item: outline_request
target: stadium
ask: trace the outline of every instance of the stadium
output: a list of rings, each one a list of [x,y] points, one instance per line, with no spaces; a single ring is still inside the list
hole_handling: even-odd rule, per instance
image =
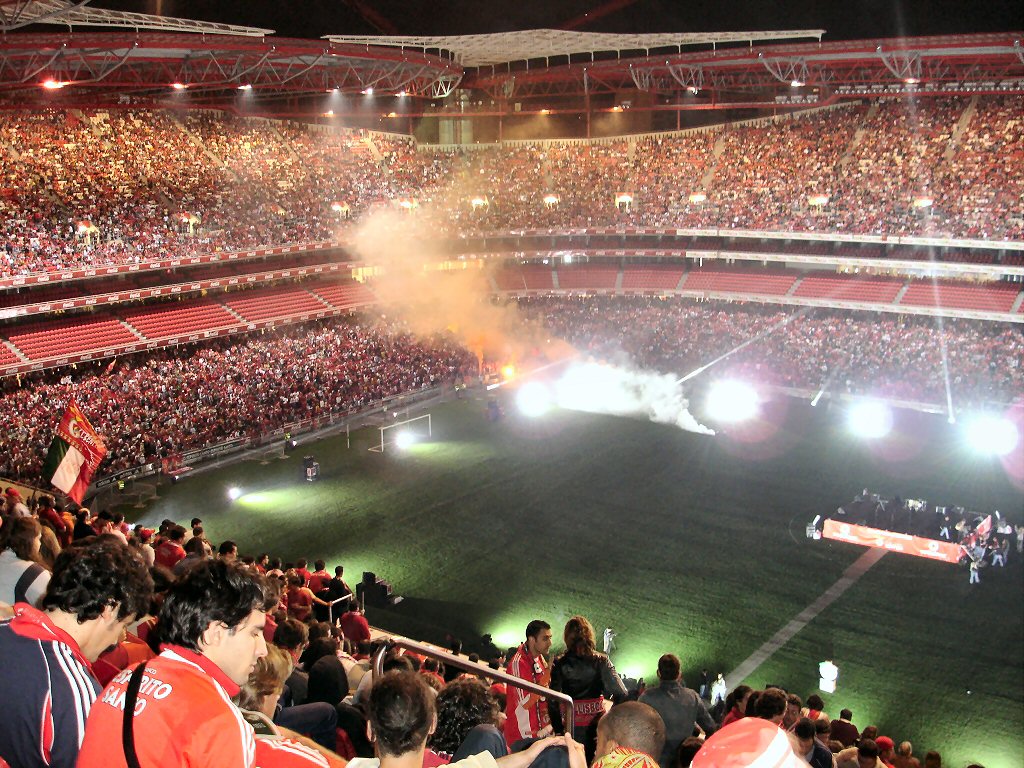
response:
[[[967,16],[956,2],[781,8],[683,9],[659,0],[583,0],[510,9],[353,0],[305,14],[269,3],[0,1],[0,402],[7,426],[0,436],[0,611],[29,602],[22,573],[54,570],[59,551],[119,533],[170,588],[185,566],[236,546],[239,561],[287,584],[271,623],[327,621],[351,688],[309,701],[335,707],[341,758],[364,758],[366,712],[348,701],[386,639],[486,677],[510,661],[532,619],[551,624],[551,663],[563,653],[562,628],[577,614],[590,620],[621,684],[629,699],[658,685],[659,656],[674,653],[719,727],[734,705],[712,696],[712,683],[796,695],[829,749],[843,709],[872,746],[909,741],[919,766],[932,751],[947,765],[1010,768],[1024,764],[1024,55],[1019,7],[996,2]],[[353,638],[298,594],[339,601],[326,582],[341,565],[373,636]],[[103,662],[113,675],[152,655],[135,625]],[[21,517],[32,517],[42,546],[24,557],[16,542]],[[19,764],[0,725],[0,763]],[[879,763],[909,768],[912,756],[897,749]]]

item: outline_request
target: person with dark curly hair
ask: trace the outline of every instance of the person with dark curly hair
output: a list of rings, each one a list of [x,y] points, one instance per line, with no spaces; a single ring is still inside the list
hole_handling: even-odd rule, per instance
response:
[[[111,537],[95,537],[82,544],[65,549],[57,558],[39,610],[26,603],[16,603],[14,618],[0,624],[0,655],[5,670],[0,677],[0,701],[5,701],[5,716],[0,721],[0,757],[12,766],[35,768],[39,766],[74,767],[84,733],[86,716],[101,690],[91,665],[109,647],[117,643],[128,625],[148,610],[154,584],[143,561],[135,553]]]
[[[498,730],[499,712],[496,700],[486,685],[477,678],[459,678],[446,685],[438,694],[436,699],[437,725],[428,745],[436,753],[450,756],[457,761],[462,754],[461,747],[472,737],[471,755],[485,750],[497,757],[504,756],[508,751],[504,738]]]
[[[139,667],[124,670],[111,681],[89,715],[78,765],[121,768],[129,764],[124,750],[135,751],[139,766],[190,765],[194,768],[251,767],[254,763],[254,732],[231,701],[267,650],[264,632],[266,613],[276,605],[280,594],[265,578],[237,563],[214,559],[199,562],[171,587],[162,606],[155,631],[162,643],[162,653]],[[137,669],[142,676],[134,704],[128,696],[129,683]],[[135,715],[127,720],[128,737],[123,743],[124,711],[134,711]]]
[[[374,743],[376,758],[357,757],[349,761],[348,768],[402,768],[422,766],[428,738],[434,729],[437,718],[433,693],[419,674],[410,670],[403,671],[393,670],[377,678],[371,688],[367,708],[369,731]],[[580,747],[568,737],[552,736],[536,741],[523,751],[495,759],[493,755],[486,751],[449,763],[450,768],[528,768],[548,747],[567,747],[571,750]]]

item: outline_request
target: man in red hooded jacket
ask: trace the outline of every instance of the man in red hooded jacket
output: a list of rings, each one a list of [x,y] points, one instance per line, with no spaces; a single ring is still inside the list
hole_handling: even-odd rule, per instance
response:
[[[74,767],[84,733],[85,719],[101,688],[92,672],[92,663],[109,647],[116,644],[131,621],[147,612],[154,586],[144,561],[125,545],[111,537],[95,537],[84,544],[66,549],[58,556],[40,611],[25,603],[16,604],[14,619],[0,623],[0,655],[5,669],[0,678],[0,701],[6,702],[4,718],[0,718],[0,759],[20,768],[49,766]]]

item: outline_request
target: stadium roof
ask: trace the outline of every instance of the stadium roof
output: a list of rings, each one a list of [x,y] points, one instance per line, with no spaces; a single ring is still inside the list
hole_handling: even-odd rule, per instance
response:
[[[549,29],[538,29],[502,33],[463,35],[393,35],[373,36],[351,35],[325,35],[325,39],[338,43],[378,47],[411,48],[446,51],[463,67],[478,67],[577,54],[617,53],[670,48],[681,50],[683,46],[712,46],[724,43],[791,40],[813,38],[820,40],[825,30],[750,31],[744,32],[631,34],[584,32]]]
[[[230,24],[196,21],[148,14],[92,8],[88,6],[89,0],[0,0],[0,31],[7,32],[33,24],[57,24],[70,27],[75,25],[126,28],[137,30],[254,36],[273,34],[274,30]]]

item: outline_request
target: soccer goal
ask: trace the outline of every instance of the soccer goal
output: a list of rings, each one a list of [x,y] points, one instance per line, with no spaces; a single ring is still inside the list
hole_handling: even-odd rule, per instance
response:
[[[432,425],[431,414],[428,413],[401,421],[379,426],[380,436],[380,444],[369,447],[370,451],[384,453],[386,449],[405,448],[414,443],[425,439],[429,439],[432,435]]]

